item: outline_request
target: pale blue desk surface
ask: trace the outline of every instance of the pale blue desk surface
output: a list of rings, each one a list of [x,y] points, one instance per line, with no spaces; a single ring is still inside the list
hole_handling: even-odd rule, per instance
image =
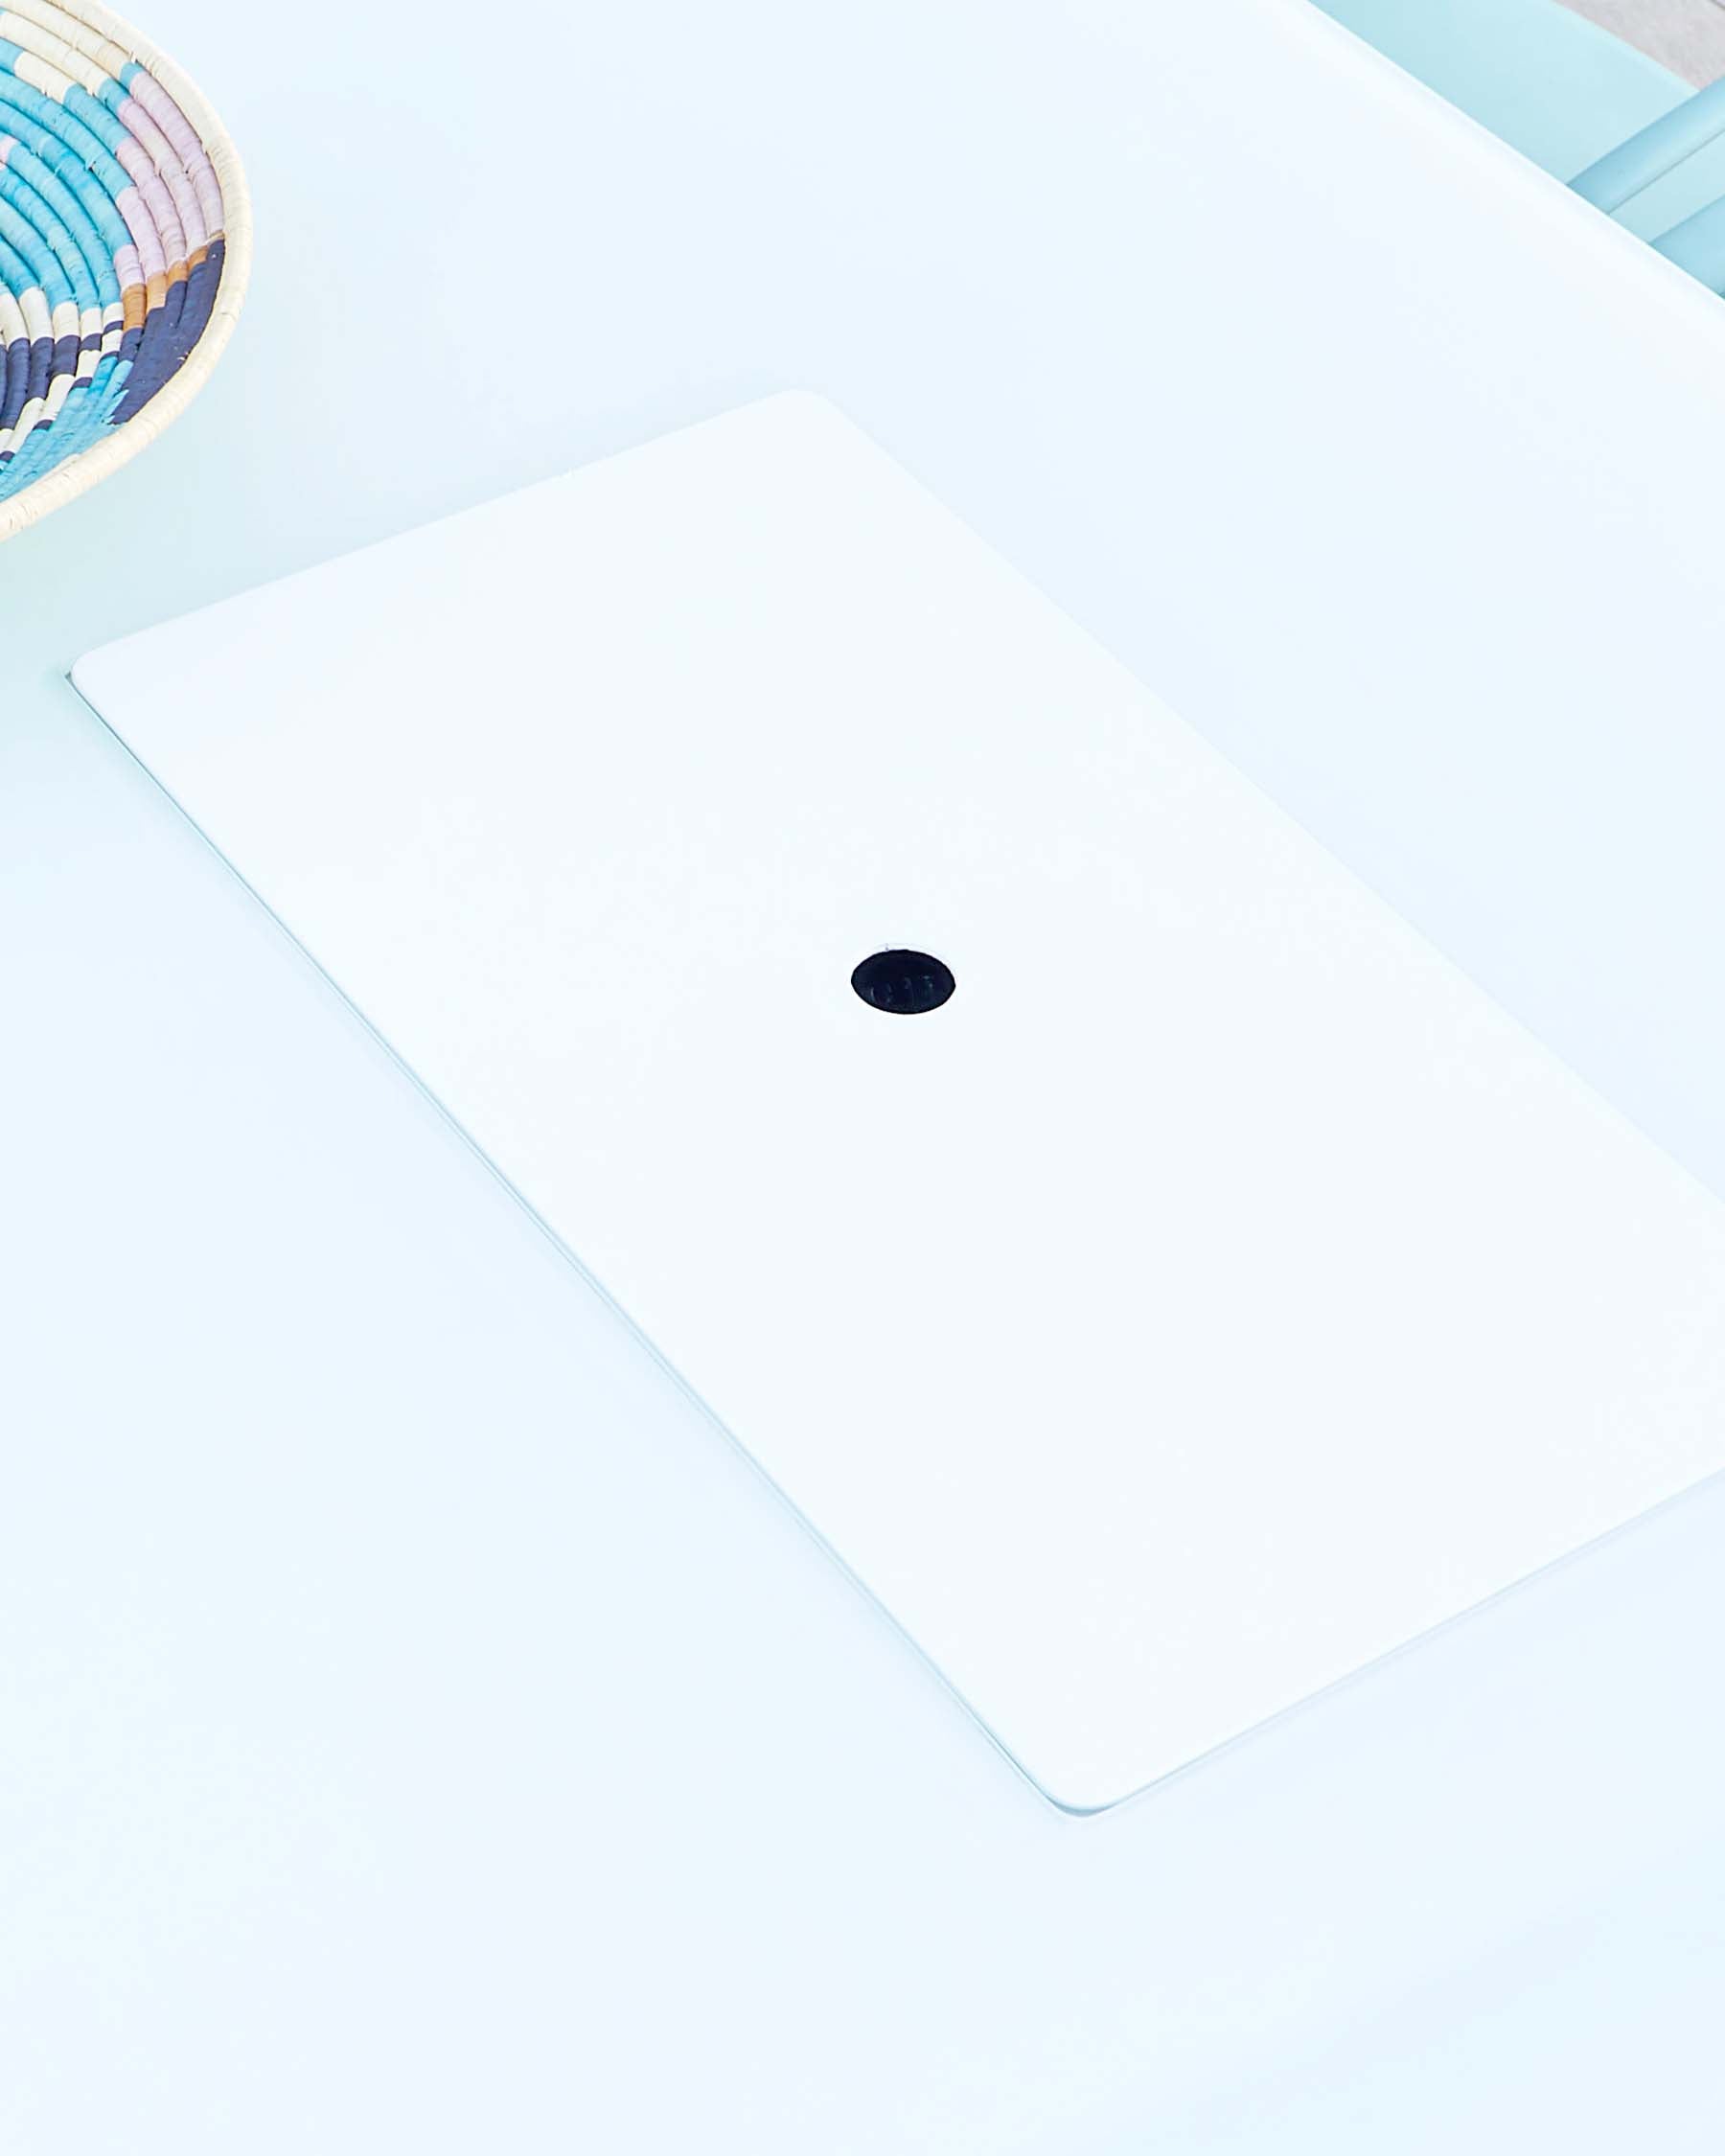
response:
[[[1148,1800],[1088,1823],[1045,1809],[600,1310],[59,685],[70,658],[115,632],[793,379],[829,389],[1315,823],[1404,873],[1403,902],[1499,968],[1494,984],[1704,1174],[1725,1162],[1720,1029],[1704,1000],[1645,1028],[1646,929],[1551,921],[1495,955],[1442,848],[1397,841],[1435,782],[1423,704],[1364,769],[1280,737],[1240,692],[1245,661],[1182,640],[1187,595],[1234,577],[1245,637],[1288,634],[1253,534],[1146,517],[1199,454],[1134,410],[1132,357],[1165,328],[1100,235],[1064,240],[1060,192],[1130,156],[1145,80],[1136,10],[1087,6],[1054,66],[1032,11],[894,0],[839,25],[787,5],[517,11],[494,80],[471,64],[472,11],[376,6],[310,43],[218,0],[159,0],[150,27],[204,77],[246,149],[259,198],[260,275],[241,342],[193,418],[97,496],[0,555],[0,1425],[7,1433],[0,1672],[0,2143],[31,2155],[401,2149],[855,2151],[1714,2149],[1725,2122],[1714,2041],[1725,1998],[1725,1723],[1718,1713],[1725,1491],[1712,1490]],[[564,108],[513,152],[475,143],[554,78]],[[1469,861],[1494,841],[1460,782],[1438,805]],[[525,202],[555,183],[568,204],[556,255]],[[957,97],[974,97],[962,157],[940,126]],[[1031,121],[1065,131],[1059,155],[1025,153]],[[505,326],[483,325],[457,289],[472,280]]]

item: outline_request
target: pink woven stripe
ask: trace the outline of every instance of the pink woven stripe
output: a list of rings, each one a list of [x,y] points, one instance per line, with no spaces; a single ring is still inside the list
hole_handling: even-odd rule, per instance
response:
[[[224,228],[221,193],[214,168],[197,135],[172,98],[148,74],[138,74],[127,86],[128,98],[144,107],[171,143],[196,192],[208,239],[218,237]]]
[[[117,116],[152,161],[172,201],[174,221],[182,237],[183,251],[205,245],[207,235],[202,211],[178,151],[135,96],[128,96],[122,103]],[[164,243],[168,246],[171,260],[175,258],[169,236],[164,228]]]
[[[166,276],[168,265],[157,227],[148,204],[137,186],[123,190],[114,199],[114,205],[131,234],[145,280],[154,276]]]
[[[151,218],[157,246],[163,257],[162,268],[185,259],[185,240],[173,203],[158,172],[141,146],[129,140],[122,140],[116,153]],[[151,267],[150,257],[139,240],[147,269]],[[134,238],[140,238],[134,227]]]

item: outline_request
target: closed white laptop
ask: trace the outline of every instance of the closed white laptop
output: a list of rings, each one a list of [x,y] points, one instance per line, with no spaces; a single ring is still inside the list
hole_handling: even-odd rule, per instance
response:
[[[1054,1800],[1079,1810],[1109,1804],[1725,1466],[1725,1215],[1716,1204],[826,403],[787,395],[110,647],[78,664],[76,685],[456,1122]]]

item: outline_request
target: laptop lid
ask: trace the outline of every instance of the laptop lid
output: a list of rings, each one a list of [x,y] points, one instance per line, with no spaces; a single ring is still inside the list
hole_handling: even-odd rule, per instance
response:
[[[79,662],[75,685],[580,1264],[1057,1803],[1101,1809],[1498,1592],[1725,1465],[1725,1218],[1715,1203],[830,406],[786,395],[111,646]]]

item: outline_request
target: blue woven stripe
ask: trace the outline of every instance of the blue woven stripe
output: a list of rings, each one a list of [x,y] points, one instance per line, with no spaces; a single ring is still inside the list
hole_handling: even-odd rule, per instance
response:
[[[80,85],[75,83],[67,91],[63,108],[91,131],[109,152],[116,152],[126,138],[126,131],[104,103],[94,97]],[[129,178],[124,184],[130,185]]]
[[[123,86],[111,78],[104,77],[99,92],[95,93],[104,106],[118,120],[118,114],[128,94]],[[88,96],[92,94],[81,90],[80,95]]]
[[[0,281],[21,301],[25,292],[35,287],[36,281],[31,271],[29,264],[6,241],[4,235],[0,233]]]
[[[101,139],[58,103],[29,84],[0,73],[0,105],[16,112],[52,143],[63,144],[62,155],[71,161],[55,165],[62,179],[75,188],[99,222],[104,216],[118,230],[113,245],[126,243],[125,224],[112,208],[112,197],[133,184],[126,172]],[[25,141],[24,126],[8,120],[8,129]],[[48,156],[48,148],[39,140],[29,145],[39,155]],[[88,180],[80,181],[77,174],[87,173]]]
[[[110,358],[102,362],[89,384],[75,386],[58,420],[51,426],[37,427],[11,459],[0,463],[0,502],[20,491],[86,447],[114,421],[115,410],[125,391],[128,370],[123,362]]]
[[[129,184],[123,169],[85,127],[29,87],[0,77],[0,126],[12,135],[19,146],[12,158],[27,155],[75,200],[101,236],[109,252],[126,243],[130,234],[113,205],[112,190]]]
[[[76,297],[72,284],[50,242],[7,200],[5,186],[0,183],[0,235],[30,266],[29,284],[41,286],[52,308]]]
[[[113,254],[126,240],[110,238],[80,196],[67,185],[30,149],[23,146],[22,136],[14,138],[19,145],[9,154],[8,166],[58,214],[73,237],[82,263],[95,284],[99,300],[104,303],[119,299],[121,287],[113,267]],[[107,222],[120,223],[110,211]]]
[[[59,265],[81,310],[100,304],[97,287],[78,240],[18,167],[21,161],[15,155],[0,168],[0,204],[16,215],[24,228],[34,233],[39,242],[49,248]],[[81,220],[91,238],[94,230]]]

